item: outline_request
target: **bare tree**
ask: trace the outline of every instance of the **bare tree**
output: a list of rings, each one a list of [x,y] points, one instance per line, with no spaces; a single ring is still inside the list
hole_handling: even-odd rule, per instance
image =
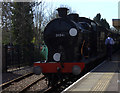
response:
[[[38,2],[35,3],[34,12],[34,21],[35,29],[34,27],[35,35],[35,44],[37,45],[41,43],[42,43],[42,34],[45,23],[44,20],[45,22],[45,15],[46,3],[42,1]]]
[[[56,18],[58,18],[58,13],[56,9],[54,8],[52,4],[49,4],[49,8],[47,8],[47,14],[48,18],[47,16],[46,21],[47,23]]]

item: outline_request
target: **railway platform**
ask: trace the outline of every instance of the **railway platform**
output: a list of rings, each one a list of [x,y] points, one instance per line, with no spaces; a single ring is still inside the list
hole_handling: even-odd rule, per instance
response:
[[[76,92],[81,93],[87,92],[92,93],[98,93],[96,92],[100,93],[98,92],[102,93],[100,92],[105,93],[103,92],[107,93],[105,92],[110,93],[108,92],[113,93],[120,93],[120,51],[116,52],[116,53],[112,55],[112,59],[111,61],[107,60],[104,61],[99,65],[91,71],[86,74],[78,80],[63,91],[61,92],[64,93],[72,93]]]

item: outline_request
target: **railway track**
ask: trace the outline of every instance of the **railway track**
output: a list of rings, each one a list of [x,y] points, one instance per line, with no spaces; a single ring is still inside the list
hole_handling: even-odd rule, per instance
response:
[[[26,74],[22,76],[19,77],[7,82],[0,85],[0,88],[4,89],[11,85],[13,82],[17,82],[23,79],[32,75],[33,75],[33,73],[29,73],[27,74]]]
[[[44,77],[42,77],[30,83],[21,90],[20,91],[19,93],[23,93],[24,92],[28,90],[26,89],[28,89],[35,84],[40,81],[46,78]]]
[[[29,91],[30,87],[35,86],[35,87],[39,87],[39,85],[43,85],[41,83],[37,84],[39,82],[43,80],[44,78],[45,80],[45,77],[40,75],[35,75],[32,73],[28,73],[30,74],[27,74],[16,79],[10,81],[1,85],[0,84],[0,88],[1,86],[3,90],[2,92],[4,93],[5,92],[16,92],[20,93],[27,92],[31,91],[30,89]],[[32,91],[36,91],[44,93],[53,93],[54,92],[55,93],[57,90],[57,92],[62,90],[58,90],[60,89],[63,89],[73,83],[74,82],[69,82],[71,81],[69,78],[67,79],[62,82],[57,82],[59,83],[55,85],[57,86],[51,87],[48,88],[47,86],[42,88],[43,89],[35,90],[36,89],[32,90]],[[74,80],[75,82],[75,79]]]
[[[66,80],[62,82],[59,82],[56,86],[52,87],[49,88],[44,91],[44,93],[59,93],[67,87],[71,85],[71,84],[77,80],[77,78],[75,78],[71,80],[71,79]],[[73,81],[72,82],[72,80],[73,80]]]
[[[12,92],[10,91],[22,93],[27,91],[28,87],[29,88],[38,82],[44,79],[45,79],[45,77],[41,75],[38,76],[33,74],[34,73],[30,73],[28,74],[23,76],[9,82],[2,84],[1,86],[3,90],[2,91],[3,93],[6,92],[10,92],[8,91]]]
[[[40,75],[35,75],[32,73],[27,74],[25,75],[10,81],[1,85],[0,86],[3,90],[2,89],[2,93],[7,92],[15,92],[20,93],[27,92],[31,91],[30,88],[30,87],[35,86],[35,87],[39,87],[39,85],[43,85],[41,83],[37,84],[37,83],[42,81],[43,79],[45,82],[45,77]],[[40,88],[42,89],[36,90],[35,89],[33,90],[32,91],[36,91],[44,93],[50,93],[57,90],[57,92],[60,87],[61,86],[65,84],[66,84],[67,81],[70,81],[68,79],[62,82],[63,83],[60,82],[59,81],[57,85],[53,87],[49,87],[49,89],[47,86],[45,87]],[[69,85],[71,84],[70,82]]]

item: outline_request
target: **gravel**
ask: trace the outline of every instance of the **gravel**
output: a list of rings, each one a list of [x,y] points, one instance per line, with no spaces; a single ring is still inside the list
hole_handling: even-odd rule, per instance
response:
[[[13,84],[3,90],[3,92],[7,92],[5,91],[10,92],[12,92],[10,91],[15,92],[19,92],[25,88],[27,86],[33,82],[41,78],[43,75],[33,75],[29,77],[22,80],[21,81],[12,83]]]
[[[6,73],[2,73],[2,83],[4,83],[19,77],[24,75],[33,71],[33,67],[25,67],[21,68],[21,69],[10,72]]]
[[[48,87],[46,81],[44,80],[46,79],[42,80],[38,82],[34,85],[30,87],[27,91],[28,91],[41,92],[47,89]]]
[[[38,79],[44,76],[42,75],[33,75],[29,77],[22,80],[21,81],[12,83],[11,85],[3,90],[2,91],[3,93],[6,92],[15,92],[15,93],[19,92],[25,87],[29,84],[31,83],[29,82],[33,82]],[[2,83],[4,83],[19,77],[24,75],[33,71],[33,67],[23,67],[23,68],[10,72],[6,73],[2,73]],[[41,92],[47,89],[48,87],[45,79],[42,80],[38,82],[34,85],[30,87],[27,91],[30,92],[31,91],[35,91],[33,92],[37,91]]]

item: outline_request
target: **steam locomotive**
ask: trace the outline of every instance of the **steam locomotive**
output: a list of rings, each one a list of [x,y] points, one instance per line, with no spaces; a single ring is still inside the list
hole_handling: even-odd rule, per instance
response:
[[[99,25],[91,19],[83,17],[79,17],[79,15],[75,13],[72,13],[68,15],[67,14],[68,9],[66,8],[58,8],[57,11],[58,9],[59,18],[57,18],[53,20],[48,23],[44,30],[44,41],[48,48],[48,58],[46,62],[35,62],[34,65],[34,73],[36,74],[40,74],[42,73],[50,80],[56,80],[56,78],[67,74],[78,75],[85,69],[87,69],[86,66],[86,64],[90,63],[92,61],[86,61],[86,60],[94,58],[94,59],[99,57],[97,56],[103,55],[105,52],[105,45],[104,43],[108,33],[112,33],[112,36],[113,34],[115,38],[113,39],[117,40],[117,36],[118,34],[113,33],[109,30]],[[53,78],[51,79],[51,77],[55,77]]]

